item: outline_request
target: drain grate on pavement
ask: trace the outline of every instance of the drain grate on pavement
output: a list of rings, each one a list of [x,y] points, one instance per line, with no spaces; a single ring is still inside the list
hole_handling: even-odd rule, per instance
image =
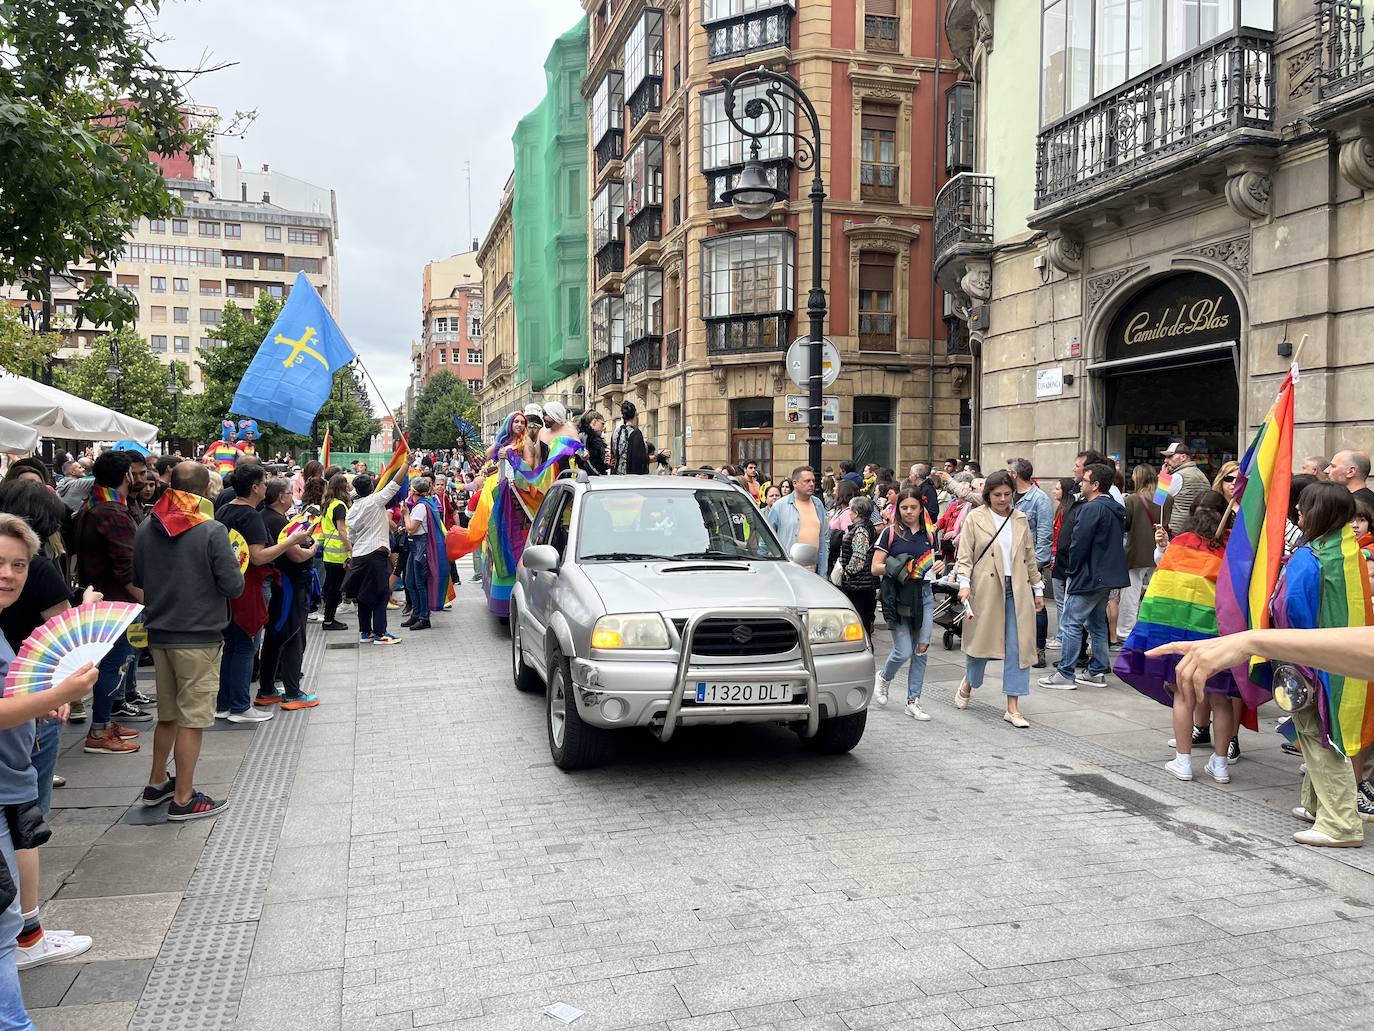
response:
[[[229,809],[219,816],[157,956],[129,1027],[130,1031],[208,1031],[233,1029],[248,970],[270,873],[311,709],[280,715],[256,728],[254,740],[241,764],[231,792]],[[321,633],[309,639],[303,666],[303,681],[310,684],[317,676],[326,646]]]

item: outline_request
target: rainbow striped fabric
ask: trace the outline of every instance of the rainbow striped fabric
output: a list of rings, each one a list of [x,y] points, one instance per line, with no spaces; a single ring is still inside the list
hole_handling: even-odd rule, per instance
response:
[[[390,507],[394,507],[405,501],[409,490],[409,454],[407,437],[401,436],[391,458],[379,473],[374,492],[379,490],[394,479],[399,479],[400,487]]]
[[[1298,372],[1294,366],[1285,377],[1277,397],[1240,463],[1235,485],[1236,515],[1217,582],[1216,615],[1221,634],[1271,626],[1269,603],[1278,580],[1283,557],[1292,472],[1295,386]],[[1246,705],[1256,708],[1271,696],[1264,686],[1255,682],[1249,667],[1241,666],[1232,671]]]
[[[327,470],[330,466],[331,452],[331,438],[330,427],[327,425],[321,449],[320,461],[323,467]]]
[[[922,580],[932,570],[935,562],[935,556],[933,550],[927,550],[920,556],[910,561],[908,565],[911,580]],[[933,540],[933,536],[928,529],[928,534]]]
[[[1275,626],[1307,629],[1314,628],[1361,627],[1374,625],[1374,619],[1364,561],[1351,528],[1345,525],[1341,531],[1299,548],[1290,558],[1273,601],[1273,621]],[[1327,743],[1335,750],[1352,757],[1374,741],[1374,703],[1369,682],[1322,671],[1307,670],[1323,687],[1317,701]],[[1257,672],[1264,681],[1271,669],[1265,663]]]
[[[1185,532],[1170,542],[1150,582],[1140,608],[1138,620],[1113,668],[1118,677],[1146,696],[1171,707],[1174,698],[1166,686],[1172,684],[1179,656],[1147,657],[1147,651],[1169,642],[1203,640],[1218,636],[1217,611],[1218,577],[1222,567],[1222,552],[1204,538]],[[1209,679],[1207,689],[1235,695],[1235,683],[1229,670]]]
[[[90,510],[103,503],[124,503],[124,495],[116,489],[94,484],[86,503],[86,509]]]

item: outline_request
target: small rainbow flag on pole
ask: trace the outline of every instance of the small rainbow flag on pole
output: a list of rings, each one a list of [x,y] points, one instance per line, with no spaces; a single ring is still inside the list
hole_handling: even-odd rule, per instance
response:
[[[326,471],[330,467],[331,445],[331,441],[330,428],[327,424],[321,450],[320,462]]]
[[[1271,626],[1269,603],[1282,566],[1292,473],[1295,386],[1299,375],[1295,361],[1280,388],[1279,393],[1240,463],[1235,484],[1235,518],[1217,583],[1217,622],[1222,635]],[[1270,697],[1270,691],[1254,681],[1249,665],[1232,669],[1245,704],[1256,708]]]
[[[1159,473],[1154,498],[1154,502],[1156,506],[1162,509],[1168,500],[1178,494],[1182,486],[1182,477],[1174,474],[1169,469],[1164,469]]]

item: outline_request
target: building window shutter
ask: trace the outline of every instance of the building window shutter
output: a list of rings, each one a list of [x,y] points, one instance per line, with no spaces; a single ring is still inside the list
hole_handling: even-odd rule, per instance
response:
[[[869,16],[880,16],[893,17],[897,16],[897,0],[866,0],[864,13]]]

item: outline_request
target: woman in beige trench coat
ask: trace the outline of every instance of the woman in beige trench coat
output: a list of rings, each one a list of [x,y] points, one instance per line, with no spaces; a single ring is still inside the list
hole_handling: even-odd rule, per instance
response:
[[[1004,659],[1003,692],[1007,698],[1004,719],[1019,729],[1030,726],[1019,710],[1019,699],[1029,693],[1030,668],[1035,660],[1035,616],[1043,607],[1043,587],[1027,516],[1013,508],[1014,485],[1009,473],[999,470],[988,476],[983,488],[984,505],[967,516],[960,538],[955,569],[960,589],[960,601],[968,602],[962,636],[967,672],[956,694],[956,707],[966,708],[973,690],[982,685],[989,659]]]

